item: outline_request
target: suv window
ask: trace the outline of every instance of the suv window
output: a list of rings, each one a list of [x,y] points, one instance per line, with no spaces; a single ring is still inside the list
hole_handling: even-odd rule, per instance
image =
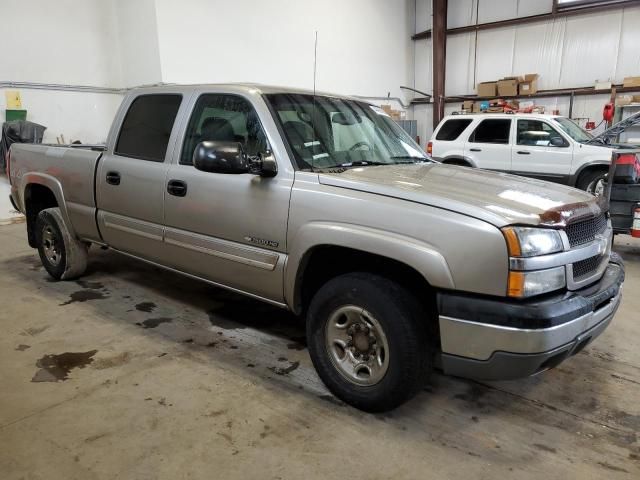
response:
[[[456,140],[460,135],[472,121],[472,119],[450,119],[445,122],[438,131],[435,138],[436,140],[451,141]]]
[[[268,150],[268,142],[255,110],[247,100],[237,95],[221,94],[203,94],[197,101],[188,124],[180,160],[180,164],[187,165],[192,165],[193,153],[197,144],[203,141],[218,141],[237,142],[241,143],[245,153],[250,156],[255,156]]]
[[[548,146],[552,144],[552,139],[554,139],[554,146],[566,145],[566,141],[561,134],[547,123],[539,120],[531,120],[526,119],[517,121],[517,145],[542,146]]]
[[[469,139],[470,142],[479,143],[508,144],[511,124],[511,119],[486,119],[481,121],[472,134]]]
[[[182,98],[180,94],[155,94],[151,95],[142,95],[136,98],[130,106],[122,124],[114,153],[118,155],[145,160],[160,162],[164,161],[168,143],[174,123]]]

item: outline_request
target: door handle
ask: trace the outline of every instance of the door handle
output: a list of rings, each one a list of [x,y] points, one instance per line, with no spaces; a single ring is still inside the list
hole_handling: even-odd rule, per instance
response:
[[[115,185],[119,185],[121,180],[121,178],[119,172],[112,171],[108,171],[106,175],[106,181],[108,184]]]
[[[479,148],[471,148],[470,151],[475,152],[479,152],[482,150]]]
[[[179,180],[169,180],[167,187],[167,192],[171,195],[175,196],[182,197],[186,196],[187,190],[187,186],[186,182]]]
[[[529,155],[531,153],[528,151],[517,151],[517,154],[525,155]]]

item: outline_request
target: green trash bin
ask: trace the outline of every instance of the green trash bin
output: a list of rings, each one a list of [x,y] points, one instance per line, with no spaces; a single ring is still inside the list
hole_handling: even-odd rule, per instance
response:
[[[27,114],[27,110],[13,110],[7,109],[6,112],[6,121],[22,120],[26,120]]]

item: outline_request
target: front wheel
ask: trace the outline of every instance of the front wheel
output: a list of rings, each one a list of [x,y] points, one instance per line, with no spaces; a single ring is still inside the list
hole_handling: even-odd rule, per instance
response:
[[[88,246],[73,237],[66,226],[59,208],[50,208],[41,211],[37,216],[35,228],[37,247],[42,264],[50,275],[57,280],[64,280],[76,278],[84,273],[87,264]]]
[[[398,284],[380,276],[367,273],[351,273],[334,278],[320,288],[312,300],[307,315],[307,337],[311,358],[320,377],[333,394],[347,403],[365,411],[374,412],[386,411],[395,408],[409,399],[420,390],[432,368],[433,354],[432,343],[428,337],[426,314],[414,297]]]

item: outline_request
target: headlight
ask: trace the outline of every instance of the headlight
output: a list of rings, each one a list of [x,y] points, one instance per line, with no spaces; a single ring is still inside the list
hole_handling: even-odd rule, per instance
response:
[[[563,245],[562,240],[558,231],[550,229],[523,227],[507,227],[502,230],[508,245],[509,255],[512,257],[528,257],[549,254],[559,252],[563,250]]]
[[[560,252],[564,249],[561,236],[558,231],[551,229],[527,227],[507,227],[502,230],[506,240],[510,257],[517,258],[539,256]],[[557,267],[539,270],[527,271],[509,270],[507,296],[521,298],[529,297],[557,290],[566,287],[565,266]]]
[[[532,271],[510,271],[508,282],[508,296],[518,298],[528,297],[557,290],[566,287],[565,269],[564,265],[548,269]]]

